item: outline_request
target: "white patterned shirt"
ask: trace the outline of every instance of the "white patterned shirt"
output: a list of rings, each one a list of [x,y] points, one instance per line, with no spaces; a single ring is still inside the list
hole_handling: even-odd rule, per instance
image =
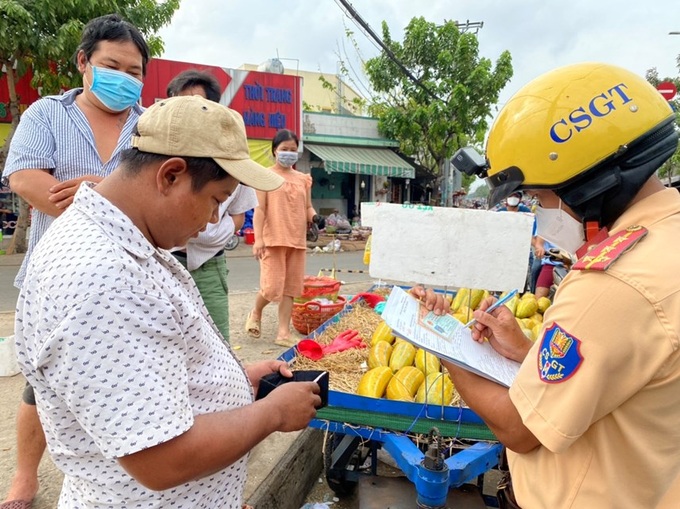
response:
[[[12,139],[2,177],[4,185],[8,185],[8,177],[13,173],[27,169],[46,169],[60,182],[89,175],[108,176],[119,164],[121,152],[131,146],[131,136],[143,109],[137,105],[133,106],[120,134],[118,143],[108,162],[101,162],[92,130],[87,119],[75,102],[77,95],[83,91],[80,87],[57,96],[47,96],[35,102],[22,114],[20,122]],[[33,208],[28,246],[24,260],[15,280],[15,286],[20,288],[24,280],[26,268],[34,248],[52,222],[55,218]]]
[[[197,415],[239,408],[253,402],[253,393],[243,367],[218,334],[189,273],[167,251],[154,248],[126,215],[86,184],[77,191],[73,205],[51,225],[34,252],[18,302],[15,332],[20,368],[35,391],[37,406],[52,458],[65,477],[58,508],[218,508],[241,509],[247,456],[214,475],[161,492],[149,491],[127,474],[116,459],[163,443],[188,431]]]
[[[234,233],[234,223],[231,216],[241,214],[257,206],[258,202],[255,190],[249,187],[239,184],[232,195],[220,205],[219,212],[220,220],[216,223],[208,223],[205,230],[199,233],[197,237],[190,239],[184,249],[187,253],[187,268],[192,271],[197,269],[223,249],[229,239]]]

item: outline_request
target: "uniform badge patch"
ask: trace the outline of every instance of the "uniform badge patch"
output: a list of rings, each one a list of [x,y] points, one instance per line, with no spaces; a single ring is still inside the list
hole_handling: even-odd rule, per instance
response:
[[[576,373],[584,359],[580,352],[580,347],[581,341],[570,334],[555,323],[544,332],[542,339],[538,362],[539,375],[541,380],[547,383],[559,383],[568,379]]]
[[[573,270],[590,270],[605,271],[621,256],[635,245],[639,241],[647,235],[648,230],[641,226],[632,226],[609,237],[593,248],[575,264],[572,267]]]

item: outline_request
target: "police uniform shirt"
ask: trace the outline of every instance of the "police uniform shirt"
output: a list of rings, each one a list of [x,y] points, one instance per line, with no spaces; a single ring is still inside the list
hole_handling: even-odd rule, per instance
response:
[[[613,226],[610,236],[633,225],[646,227],[649,233],[622,255],[605,271],[584,270],[571,272],[559,287],[553,306],[547,311],[541,335],[529,353],[510,391],[510,396],[525,424],[543,445],[525,454],[507,453],[518,503],[525,508],[654,508],[680,470],[680,355],[678,351],[680,324],[680,197],[675,189],[667,189],[641,200],[626,211]]]

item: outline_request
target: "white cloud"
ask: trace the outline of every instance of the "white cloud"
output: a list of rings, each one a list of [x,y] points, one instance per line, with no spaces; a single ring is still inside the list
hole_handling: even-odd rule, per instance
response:
[[[401,40],[404,28],[414,16],[423,16],[429,21],[459,20],[481,21],[485,24],[479,32],[480,54],[495,61],[503,50],[509,50],[513,58],[514,77],[501,95],[502,102],[529,80],[555,67],[585,61],[600,61],[620,65],[640,74],[655,66],[661,76],[678,76],[675,60],[680,51],[680,36],[668,36],[669,31],[680,31],[680,10],[676,0],[657,0],[653,2],[634,2],[630,0],[572,0],[568,2],[537,0],[461,0],[455,3],[443,0],[353,0],[353,6],[377,34],[381,35],[381,21],[386,20],[395,39]],[[286,67],[330,73],[337,72],[338,48],[343,45],[354,68],[360,65],[355,52],[345,35],[345,26],[352,30],[365,58],[377,55],[378,50],[344,14],[337,2],[329,0],[290,0],[286,2],[259,0],[228,2],[213,0],[184,0],[171,25],[161,32],[166,48],[163,58],[235,68],[245,62],[258,64],[278,55]]]

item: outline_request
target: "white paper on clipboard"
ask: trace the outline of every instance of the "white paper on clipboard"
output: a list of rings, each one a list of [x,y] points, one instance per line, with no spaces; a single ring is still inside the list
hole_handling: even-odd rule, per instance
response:
[[[439,335],[419,325],[418,320],[420,303],[400,287],[394,286],[383,311],[382,317],[394,334],[417,346],[426,350],[467,370],[507,387],[511,385],[517,374],[520,364],[504,357],[495,351],[488,342],[478,343],[473,340],[469,329],[462,324],[456,329],[456,333],[449,339],[444,339]]]
[[[532,214],[492,211],[473,209],[443,208],[411,204],[379,204],[371,208],[372,240],[369,272],[372,278],[439,286],[478,288],[493,291],[504,291],[524,287],[526,280],[534,219]]]

